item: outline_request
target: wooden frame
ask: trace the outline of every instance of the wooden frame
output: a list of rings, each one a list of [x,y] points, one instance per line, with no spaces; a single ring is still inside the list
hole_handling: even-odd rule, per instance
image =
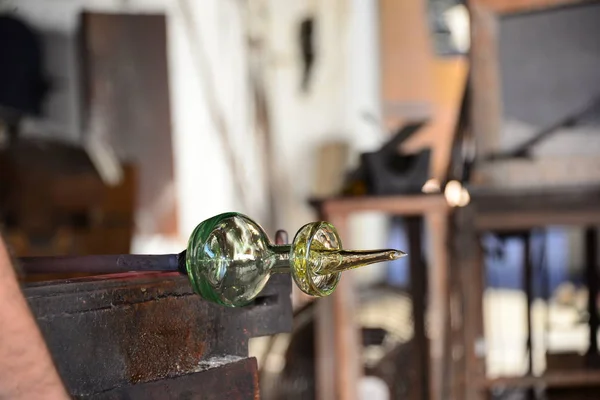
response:
[[[538,11],[551,8],[555,8],[588,3],[593,3],[589,0],[469,0],[469,6],[471,17],[471,90],[472,97],[471,106],[471,127],[480,147],[481,152],[486,154],[497,148],[502,120],[502,95],[499,68],[498,39],[499,25],[499,17],[505,15]]]
[[[453,347],[464,348],[464,359],[453,363],[450,372],[452,376],[451,399],[482,400],[487,398],[487,391],[496,387],[525,388],[539,387],[556,388],[594,386],[598,385],[600,374],[593,369],[583,370],[552,371],[540,376],[527,376],[487,378],[485,368],[485,339],[483,323],[484,265],[479,237],[484,232],[526,232],[532,229],[549,225],[594,226],[600,223],[600,187],[585,188],[567,188],[539,191],[473,190],[470,206],[457,210],[453,232],[453,248],[450,267],[452,275],[460,275],[457,284],[452,285],[450,296],[458,298],[462,309],[462,317],[456,328],[451,324]]]
[[[348,220],[354,212],[374,211],[407,218],[409,233],[418,231],[421,217],[432,234],[429,246],[431,267],[425,272],[419,257],[412,257],[411,278],[416,280],[417,295],[423,293],[425,284],[429,289],[426,298],[413,299],[413,313],[418,313],[415,317],[415,340],[419,342],[419,350],[410,362],[411,367],[422,372],[416,383],[420,388],[413,390],[411,399],[420,400],[424,399],[439,400],[447,398],[444,393],[448,383],[444,369],[450,355],[447,351],[447,343],[449,311],[448,268],[447,244],[449,236],[448,220],[452,210],[442,195],[415,195],[403,196],[345,198],[333,198],[313,203],[321,219],[329,221],[336,226],[343,242],[348,238]],[[316,371],[317,399],[328,399],[353,400],[357,398],[357,385],[361,375],[358,350],[359,338],[357,328],[352,317],[355,309],[354,287],[351,276],[344,276],[336,290],[331,296],[319,300],[316,330]],[[425,312],[429,315],[429,337],[425,336]],[[413,243],[414,249],[421,246],[417,243]]]
[[[472,205],[459,211],[455,223],[456,234],[453,239],[452,266],[454,275],[460,275],[450,296],[462,299],[462,319],[456,331],[452,330],[451,346],[464,350],[464,360],[453,361],[449,371],[452,384],[449,398],[473,400],[485,398],[481,382],[485,382],[485,366],[481,358],[484,343],[483,336],[483,312],[481,298],[483,291],[481,250],[478,244],[477,235],[481,230],[526,228],[549,222],[568,223],[590,222],[590,212],[562,212],[532,209],[510,214],[474,210]],[[468,0],[471,17],[470,108],[470,124],[471,130],[478,143],[480,154],[491,154],[498,148],[503,116],[503,111],[498,42],[500,17],[513,14],[525,13],[583,4],[592,4],[590,0]],[[521,201],[521,196],[512,196],[515,201]],[[459,343],[464,340],[464,347]],[[577,206],[570,209],[577,210]]]

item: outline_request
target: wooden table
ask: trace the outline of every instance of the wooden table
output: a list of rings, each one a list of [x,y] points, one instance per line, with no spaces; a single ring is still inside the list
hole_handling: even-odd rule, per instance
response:
[[[33,284],[25,288],[24,292],[52,354],[60,374],[72,397],[86,399],[245,399],[259,399],[258,375],[256,359],[248,357],[248,338],[291,331],[292,319],[290,275],[275,275],[253,304],[243,308],[226,308],[203,300],[192,291],[187,278],[176,273],[144,273],[138,274],[123,274],[91,278]]]
[[[443,398],[445,360],[447,356],[444,346],[448,316],[448,290],[447,286],[448,262],[446,245],[448,233],[448,219],[450,208],[442,195],[416,195],[412,196],[338,198],[312,201],[322,220],[330,221],[338,230],[343,241],[348,239],[348,218],[354,213],[365,211],[375,211],[406,218],[409,240],[410,265],[413,300],[415,341],[418,349],[413,359],[407,362],[408,366],[418,371],[412,398],[437,400]],[[358,330],[353,319],[355,306],[354,286],[350,276],[344,276],[335,292],[330,296],[319,301],[316,327],[317,347],[317,387],[318,399],[332,399],[353,400],[357,398],[357,386],[361,373],[361,363]],[[430,236],[430,266],[428,275],[421,253],[421,219],[425,220]],[[425,330],[425,311],[428,307],[429,314],[429,342]],[[424,295],[426,287],[429,287],[427,303]]]

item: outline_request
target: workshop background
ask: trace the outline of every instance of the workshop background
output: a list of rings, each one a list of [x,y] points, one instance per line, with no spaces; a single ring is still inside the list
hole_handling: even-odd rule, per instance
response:
[[[306,223],[325,218],[338,228],[346,249],[398,248],[409,254],[400,260],[347,272],[332,297],[314,300],[292,289],[293,325],[290,331],[250,339],[249,356],[256,357],[261,399],[597,399],[600,388],[600,357],[598,353],[598,227],[600,216],[600,4],[583,0],[246,0],[0,0],[0,224],[14,256],[180,253],[198,222],[222,212],[240,211],[258,222],[272,236],[281,228],[291,236]],[[26,277],[24,284],[62,279],[66,276]]]

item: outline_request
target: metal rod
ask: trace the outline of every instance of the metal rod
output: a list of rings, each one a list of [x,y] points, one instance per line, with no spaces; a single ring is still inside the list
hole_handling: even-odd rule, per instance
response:
[[[529,231],[523,234],[524,247],[523,260],[523,271],[524,275],[523,280],[524,288],[526,296],[526,316],[527,326],[526,349],[528,353],[527,363],[528,375],[533,375],[533,353],[532,338],[533,334],[532,313],[532,309],[534,297],[533,290],[533,265],[531,255],[531,233]],[[526,393],[526,399],[535,399],[534,390],[530,389]]]
[[[182,273],[186,273],[185,266],[185,251],[178,254],[156,255],[133,255],[129,254],[121,255],[101,255],[79,256],[35,257],[26,257],[18,259],[20,266],[24,273],[29,274],[58,273],[115,273],[141,271],[178,271]]]
[[[597,266],[597,232],[596,227],[587,227],[585,231],[585,245],[586,279],[588,287],[588,302],[589,324],[590,331],[589,334],[589,342],[588,357],[592,357],[598,354],[597,334],[600,323],[596,302],[598,297],[599,289]]]

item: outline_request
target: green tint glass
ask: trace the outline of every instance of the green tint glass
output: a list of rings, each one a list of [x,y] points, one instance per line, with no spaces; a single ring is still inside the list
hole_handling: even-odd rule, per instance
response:
[[[341,272],[369,264],[396,259],[404,255],[402,251],[392,250],[362,251],[344,251],[335,227],[325,222],[318,222],[307,224],[298,231],[291,245],[272,245],[263,229],[256,223],[246,216],[238,213],[227,213],[218,215],[199,224],[191,235],[186,253],[186,268],[194,290],[204,298],[222,305],[232,307],[241,307],[253,301],[266,285],[271,274],[276,273],[291,273],[295,282],[302,291],[310,295],[322,297],[332,293],[339,281]]]

